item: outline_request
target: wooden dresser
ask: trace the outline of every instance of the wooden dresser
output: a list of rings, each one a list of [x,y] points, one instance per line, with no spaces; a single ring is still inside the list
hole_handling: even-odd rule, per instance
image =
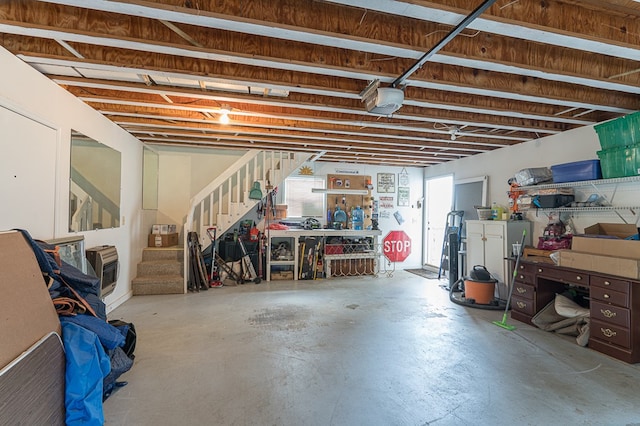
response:
[[[569,287],[574,287],[585,290],[589,300],[591,322],[590,331],[589,348],[629,363],[640,363],[640,281],[588,271],[567,268],[544,263],[536,263],[522,260],[518,268],[513,291],[511,318],[531,324],[532,317],[554,299],[556,293],[561,293]]]

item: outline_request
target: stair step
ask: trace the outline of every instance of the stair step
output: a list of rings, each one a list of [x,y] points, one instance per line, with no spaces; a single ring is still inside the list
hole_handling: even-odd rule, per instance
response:
[[[142,261],[169,260],[176,260],[183,263],[184,250],[184,246],[174,246],[172,247],[164,247],[158,248],[152,247],[143,249],[143,254]]]
[[[150,260],[141,262],[137,266],[137,277],[161,275],[183,275],[184,268],[183,266],[183,262],[175,260]]]
[[[132,280],[132,287],[133,295],[149,295],[172,294],[184,294],[184,281],[181,275],[157,275],[155,276],[151,276],[137,277]]]

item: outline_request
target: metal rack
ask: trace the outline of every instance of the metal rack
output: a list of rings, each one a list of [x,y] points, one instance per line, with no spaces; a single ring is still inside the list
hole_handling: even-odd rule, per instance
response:
[[[523,186],[516,189],[519,191],[529,191],[560,188],[569,188],[590,187],[611,205],[603,206],[566,207],[544,208],[521,208],[520,211],[561,212],[579,213],[584,212],[601,212],[614,211],[626,224],[626,220],[621,216],[620,211],[628,211],[634,216],[636,216],[636,212],[640,210],[640,206],[624,205],[613,205],[613,198],[614,200],[619,185],[629,183],[640,182],[640,176],[605,179],[570,182]],[[610,196],[606,196],[599,188],[603,186],[613,186]]]

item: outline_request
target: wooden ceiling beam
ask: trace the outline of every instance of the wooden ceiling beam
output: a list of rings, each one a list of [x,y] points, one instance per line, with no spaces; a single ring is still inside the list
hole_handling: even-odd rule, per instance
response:
[[[483,146],[479,144],[476,146],[472,143],[465,143],[460,140],[444,142],[440,141],[430,141],[418,139],[412,140],[393,140],[368,134],[364,134],[352,139],[332,133],[310,133],[302,131],[285,130],[271,131],[254,127],[232,126],[222,126],[215,122],[191,121],[184,121],[179,118],[169,121],[164,121],[159,118],[154,120],[143,118],[135,114],[127,115],[105,114],[111,119],[118,124],[130,130],[146,133],[180,132],[185,131],[201,134],[223,137],[230,135],[240,136],[245,139],[266,138],[273,140],[288,140],[297,141],[302,145],[307,145],[325,141],[345,145],[375,147],[381,149],[392,150],[398,148],[404,148],[425,153],[431,152],[436,153],[449,152],[455,155],[471,155],[502,147],[497,144]]]
[[[392,117],[386,117],[382,120],[389,123],[410,124],[416,126],[418,121],[422,121],[424,125],[433,126],[437,123],[450,123],[461,126],[485,127],[486,130],[500,128],[507,130],[546,133],[558,132],[574,127],[560,123],[546,122],[542,119],[532,120],[524,117],[504,118],[497,119],[493,116],[453,111],[446,111],[442,109],[430,109],[407,106],[403,108],[401,112]],[[144,103],[158,107],[178,108],[216,112],[223,104],[228,104],[246,114],[254,113],[259,114],[266,112],[263,106],[255,105],[250,102],[239,103],[228,100],[222,102],[213,100],[195,99],[187,97],[173,97],[171,103],[155,94],[136,92],[121,92],[96,88],[88,89],[81,87],[68,87],[69,91],[77,97],[90,101],[94,99],[107,99],[116,103],[120,100],[124,103],[129,102]],[[337,107],[340,100],[332,99],[321,99],[317,97],[305,99],[306,103],[291,97],[284,100],[276,100],[269,109],[270,114],[290,115],[299,119],[306,117],[317,117],[317,110],[308,107],[312,105],[326,105],[330,102],[334,102],[333,107]],[[360,102],[349,105],[345,101],[339,111],[324,110],[326,118],[332,118],[338,121],[348,119],[353,119],[353,114],[363,112]],[[380,117],[365,115],[358,119],[359,123],[373,122],[380,123]],[[532,137],[523,134],[518,137],[526,139]]]
[[[421,108],[418,112],[419,117],[438,119],[445,121],[459,112],[458,120],[469,121],[472,116],[478,122],[485,122],[489,125],[501,122],[494,115],[516,118],[516,126],[526,126],[527,121],[550,122],[543,127],[558,131],[567,130],[566,126],[555,126],[550,123],[565,123],[569,125],[586,125],[612,118],[618,116],[594,110],[588,117],[577,119],[560,113],[568,108],[552,107],[540,108],[538,104],[528,103],[518,103],[514,101],[504,100],[500,110],[490,109],[498,102],[492,101],[493,105],[486,102],[487,97],[450,93],[448,100],[442,91],[427,90],[423,91],[415,91],[416,97],[413,89],[409,88],[411,98],[405,101],[405,107],[398,114],[405,115],[415,105]],[[151,96],[169,96],[179,102],[178,98],[187,98],[189,103],[194,103],[194,98],[205,99],[215,102],[244,102],[254,108],[258,105],[267,106],[271,109],[282,106],[297,107],[311,111],[315,114],[318,109],[329,113],[339,104],[344,107],[351,108],[355,105],[355,109],[349,112],[363,112],[362,103],[343,101],[335,97],[331,98],[291,92],[287,98],[274,97],[270,98],[235,93],[231,95],[227,92],[211,90],[204,92],[200,89],[162,85],[148,86],[141,83],[135,83],[57,76],[50,76],[53,80],[68,87],[71,92],[78,96],[85,92],[96,92],[98,89],[120,91],[122,97],[135,96],[128,93],[147,93]],[[513,126],[514,122],[504,120],[503,126]],[[535,131],[543,132],[545,128],[539,127]],[[87,88],[83,92],[82,86]],[[537,113],[541,109],[544,113]]]
[[[477,58],[477,64],[492,62],[509,67],[519,64],[524,70],[538,67],[537,74],[551,78],[554,72],[564,64],[574,63],[580,65],[580,60],[555,60],[550,62],[549,58],[564,58],[559,52],[565,52],[567,57],[569,51],[565,48],[561,51],[554,52],[549,50],[553,48],[535,44],[513,48],[513,39],[507,40],[500,43],[497,39],[505,39],[498,36],[483,36],[477,44],[474,40],[463,40],[459,38],[451,43],[445,50],[454,49],[450,46],[462,46],[459,52],[455,52],[455,57],[470,60]],[[309,52],[316,52],[324,47],[306,45],[306,48],[297,48],[280,43],[273,47],[268,45],[274,41],[266,39],[258,42],[248,43],[246,39],[236,44],[240,46],[258,46],[267,45],[269,56],[263,56],[270,61],[285,63],[310,63],[310,66],[323,66],[327,68],[337,68],[344,64],[344,56],[358,55],[358,52],[348,51],[333,48],[321,53],[321,60],[317,60],[313,57],[309,58]],[[585,82],[585,90],[592,90],[589,85],[597,86],[599,80],[602,81],[608,77],[619,74],[636,66],[634,61],[627,61],[625,65],[620,65],[616,67],[609,67],[616,59],[601,55],[594,55],[590,58],[598,58],[597,66],[590,65],[581,67],[581,75],[578,70],[566,69],[567,80],[576,79],[579,75]],[[395,76],[409,65],[410,61],[400,62],[403,58],[396,58],[392,61],[381,61],[380,66],[386,66],[387,70],[373,70],[362,67],[361,72],[375,73],[391,78]],[[261,56],[254,52],[238,52],[224,51],[227,55],[246,56],[250,54],[253,59]],[[357,68],[357,64],[363,63],[363,58],[348,59],[351,73]],[[171,45],[189,51],[190,46],[186,46],[182,43],[156,42],[167,47]],[[634,84],[637,88],[640,76],[632,74],[625,77],[629,80],[635,80]],[[135,41],[148,43],[146,39],[135,39],[119,37],[124,41]],[[602,75],[591,77],[585,74],[594,70]],[[208,39],[225,40],[231,37],[227,36],[218,38],[206,37]],[[547,69],[538,65],[548,63],[553,66]],[[506,52],[510,58],[503,57],[496,52]],[[193,28],[193,32],[205,30]],[[539,50],[539,54],[534,54],[534,50]],[[150,33],[154,35],[159,31],[155,31]],[[629,108],[634,109],[637,103]],[[443,63],[438,65],[446,67]],[[162,27],[162,24],[154,24]]]
[[[234,2],[199,3],[197,12],[184,6],[182,2],[155,2],[155,6],[162,7],[171,6],[172,11],[201,16],[209,14],[217,20],[226,20],[232,26],[241,22],[271,26],[270,36],[261,35],[257,30],[252,33],[240,33],[182,23],[182,30],[200,46],[251,56],[296,61],[290,55],[302,52],[306,61],[333,66],[341,66],[348,55],[351,68],[386,74],[390,72],[396,76],[411,65],[417,57],[438,41],[450,26],[402,16],[384,14],[369,10],[307,1],[291,0],[269,1],[253,1],[247,8]],[[570,49],[571,44],[551,45],[522,39],[522,34],[493,34],[485,30],[472,37],[460,36],[450,42],[440,54],[499,64],[535,69],[548,75],[559,74],[605,81],[612,76],[634,69],[636,61],[599,54],[588,55],[593,64],[581,68],[581,61],[572,59],[584,57],[584,52]],[[59,7],[55,10],[67,18],[40,20],[59,26],[64,23],[71,30],[91,30],[102,35],[125,34],[132,39],[156,40],[161,43],[176,44],[176,34],[162,27],[162,21],[127,15],[117,27],[113,24],[107,27],[100,24],[114,16],[110,13],[83,10],[83,21],[77,20],[77,8]],[[593,20],[593,11],[556,2],[537,3],[523,0],[504,7],[493,7],[484,15],[504,23],[523,25],[533,22],[535,28],[567,34],[567,22],[576,24],[576,8]],[[612,33],[640,32],[637,22],[622,20],[612,15],[605,17],[621,25]],[[393,55],[393,60],[373,61],[371,56],[382,49],[384,45],[405,49]],[[335,37],[370,44],[371,49],[367,50],[361,45],[345,48],[336,48]],[[314,40],[314,46],[303,43],[305,37],[291,33],[294,31],[312,36],[332,36],[322,46],[322,40]],[[583,37],[594,38],[593,27],[577,24],[573,31]],[[524,22],[506,17],[515,13],[519,17],[545,13],[544,18]],[[448,4],[446,8],[455,13],[466,14],[469,6],[466,0],[461,2],[461,9]],[[542,27],[541,22],[550,21],[548,14],[551,10],[563,10],[551,21],[558,26]],[[601,11],[597,17],[598,27],[606,28],[612,24],[604,23]],[[624,79],[630,84],[639,85],[639,77],[632,75]],[[603,33],[603,41],[610,41],[612,32],[608,27]],[[277,36],[276,31],[283,33],[277,40],[268,37]],[[637,39],[629,46],[637,49]],[[492,11],[504,16],[490,15]],[[47,10],[47,4],[42,4],[41,8]],[[553,65],[546,69],[543,64]],[[146,35],[140,28],[148,30]]]
[[[417,126],[412,123],[394,122],[390,121],[386,125],[373,122],[355,121],[345,118],[337,118],[329,120],[318,120],[311,116],[298,116],[294,119],[286,114],[279,117],[273,113],[267,116],[253,115],[245,111],[234,109],[230,115],[235,125],[242,124],[255,124],[267,127],[280,126],[288,126],[297,129],[319,129],[323,131],[346,132],[361,134],[368,132],[390,137],[429,137],[442,139],[444,134],[447,140],[450,136],[449,130],[442,130],[443,125],[435,126]],[[116,100],[112,102],[100,97],[95,98],[82,96],[81,98],[98,111],[110,111],[133,112],[144,114],[148,117],[158,116],[167,119],[175,119],[180,118],[198,120],[203,120],[203,112],[216,113],[220,108],[207,108],[199,109],[189,105],[181,108],[174,103],[160,108],[156,105],[149,103]],[[493,132],[489,130],[460,126],[460,139],[472,134],[476,140],[475,144],[492,146],[520,142],[531,139],[531,134],[523,132],[511,132],[506,136],[501,132]]]

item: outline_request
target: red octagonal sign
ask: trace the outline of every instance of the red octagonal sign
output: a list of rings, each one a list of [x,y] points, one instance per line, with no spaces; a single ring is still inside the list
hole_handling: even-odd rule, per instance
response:
[[[383,255],[391,262],[402,262],[411,254],[411,239],[405,232],[400,230],[401,231],[391,231],[383,238]]]

